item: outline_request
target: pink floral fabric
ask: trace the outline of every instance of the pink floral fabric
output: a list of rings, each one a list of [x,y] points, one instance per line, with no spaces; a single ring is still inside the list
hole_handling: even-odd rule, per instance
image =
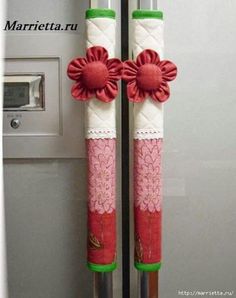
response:
[[[134,199],[135,207],[139,207],[141,211],[157,212],[161,210],[162,197],[161,188],[161,161],[162,139],[152,139],[148,140],[134,140]]]
[[[86,142],[87,146],[88,166],[88,200],[89,210],[92,212],[97,212],[100,214],[108,213],[109,214],[113,212],[115,208],[115,164],[116,152],[115,147],[116,143],[115,139],[87,139]]]

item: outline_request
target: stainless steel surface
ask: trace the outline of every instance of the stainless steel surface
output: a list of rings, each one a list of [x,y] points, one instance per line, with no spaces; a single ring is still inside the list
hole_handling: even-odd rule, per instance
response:
[[[144,9],[157,10],[158,8],[158,0],[138,0],[138,9]]]
[[[112,4],[112,0],[91,0],[89,1],[90,7],[91,8],[111,8]]]
[[[165,28],[167,44],[165,57],[177,63],[180,73],[178,79],[171,83],[172,97],[165,107],[165,151],[163,164],[164,174],[164,204],[165,212],[163,229],[165,241],[163,249],[165,261],[161,270],[161,279],[160,298],[176,298],[177,289],[193,289],[197,284],[200,289],[228,289],[236,292],[236,264],[235,255],[236,245],[235,236],[236,218],[235,214],[236,172],[235,103],[236,86],[235,82],[236,70],[236,1],[209,0],[183,1],[160,1],[158,7],[163,9],[168,20]],[[86,246],[85,224],[86,202],[86,159],[36,160],[28,158],[24,160],[5,160],[5,201],[7,208],[9,295],[12,298],[53,297],[59,298],[72,297],[92,297],[92,273],[84,270],[85,250],[80,248]],[[38,17],[62,23],[76,23],[78,19],[81,36],[75,43],[67,43],[71,58],[84,54],[84,12],[88,5],[88,1],[44,0],[21,1],[9,0],[7,4],[9,10],[8,17],[12,20],[20,20],[24,22],[34,22]],[[114,297],[121,298],[121,262],[113,275]],[[137,279],[131,256],[131,297],[136,298]],[[51,33],[49,42],[50,46],[63,35]],[[129,16],[136,7],[137,1],[131,0]],[[70,141],[83,143],[83,138],[76,136]],[[14,35],[22,41],[25,35],[18,32]],[[119,241],[118,260],[121,260],[121,242]],[[72,148],[69,139],[63,142],[67,147]],[[36,147],[39,143],[28,145],[27,136],[27,146],[32,152],[32,146]],[[66,150],[65,146],[58,144],[56,148]],[[73,110],[80,109],[75,101]],[[204,263],[204,274],[199,274]],[[0,298],[4,295],[0,285]],[[120,196],[117,203],[120,212]],[[36,43],[30,38],[33,48]],[[68,97],[64,101],[73,102]],[[118,13],[117,22],[121,21]],[[61,47],[67,46],[63,41]],[[77,125],[76,132],[81,129]],[[131,248],[133,243],[131,234]]]
[[[138,297],[141,298],[158,298],[158,271],[156,272],[141,272],[141,270],[138,274]]]
[[[4,298],[8,298],[7,292],[8,280],[7,282],[6,257],[6,242],[5,221],[5,207],[4,194],[3,178],[2,176],[0,183],[0,237],[0,297]],[[1,25],[3,25],[3,20],[6,18],[5,13],[5,0],[3,4],[3,2],[1,3],[0,18],[1,22],[0,20]],[[3,57],[4,47],[4,37],[2,33],[0,36],[0,45],[1,43],[0,52],[0,57]],[[1,75],[2,77],[2,71],[4,67],[2,58],[0,62]],[[3,84],[0,84],[0,93],[2,96],[3,92]],[[2,143],[1,141],[0,147],[0,151],[2,155]],[[2,133],[2,122],[1,120],[0,126],[0,130]],[[2,162],[2,158],[0,164],[1,170],[3,165]]]
[[[44,32],[42,31],[6,32],[5,37],[5,55],[6,59],[4,67],[4,71],[8,74],[40,74],[44,75],[45,81],[45,98],[44,105],[45,109],[34,111],[18,111],[3,111],[3,128],[4,136],[3,149],[5,158],[85,158],[83,115],[83,105],[73,100],[70,92],[73,81],[68,78],[66,74],[68,64],[74,57],[83,56],[85,44],[83,36],[85,32],[84,10],[88,7],[88,1],[69,1],[64,0],[56,1],[50,1],[42,0],[40,3],[35,0],[29,1],[23,0],[21,1],[11,0],[7,2],[6,19],[12,22],[17,19],[21,24],[30,23],[34,24],[38,20],[41,22],[52,22],[60,24],[64,27],[67,24],[78,24],[78,31],[65,32],[51,31]],[[19,118],[21,124],[18,129],[13,129],[10,125],[10,121],[15,118]]]
[[[113,285],[112,272],[107,272],[105,273],[94,273],[94,298],[112,298],[113,296]]]
[[[146,272],[139,272],[138,276],[139,278],[138,284],[139,286],[139,297],[142,298],[149,297],[148,294],[149,296],[148,281],[148,273]]]

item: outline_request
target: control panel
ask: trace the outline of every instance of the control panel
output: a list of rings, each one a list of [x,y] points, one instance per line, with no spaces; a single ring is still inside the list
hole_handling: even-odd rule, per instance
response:
[[[84,52],[84,48],[79,46],[83,41],[79,34],[53,34],[43,35],[37,34],[29,36],[21,34],[7,34],[6,39],[6,54],[4,66],[3,89],[3,150],[4,158],[76,158],[85,157],[84,142],[84,130],[83,105],[73,99],[70,91],[73,83],[67,76],[67,65],[72,58]]]

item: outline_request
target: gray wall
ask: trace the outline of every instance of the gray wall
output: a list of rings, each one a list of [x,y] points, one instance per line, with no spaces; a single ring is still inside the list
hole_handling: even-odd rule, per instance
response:
[[[161,298],[178,297],[176,291],[181,289],[194,290],[233,290],[236,297],[236,260],[235,256],[236,246],[236,138],[235,130],[236,95],[236,20],[235,16],[236,6],[236,1],[230,0],[200,0],[176,0],[174,1],[160,1],[165,14],[166,57],[175,61],[179,69],[178,79],[172,84],[172,99],[166,104],[165,117],[164,191],[164,237],[163,268],[161,272]]]
[[[172,83],[172,99],[166,104],[165,115],[165,141],[163,169],[164,173],[164,213],[163,266],[160,276],[160,298],[178,298],[177,290],[233,290],[236,296],[235,278],[236,274],[235,252],[236,248],[235,230],[236,222],[236,140],[235,136],[236,90],[236,20],[235,16],[236,1],[230,0],[176,0],[174,1],[160,1],[160,7],[164,10],[166,23],[165,30],[166,57],[172,60],[178,65],[179,71],[178,79]],[[10,298],[39,298],[91,297],[92,274],[85,270],[84,258],[85,254],[85,160],[79,160],[7,160],[5,164],[5,181],[7,229],[8,263]],[[119,270],[115,277],[116,297],[121,297],[121,276]],[[136,297],[136,272],[132,270],[132,297]]]

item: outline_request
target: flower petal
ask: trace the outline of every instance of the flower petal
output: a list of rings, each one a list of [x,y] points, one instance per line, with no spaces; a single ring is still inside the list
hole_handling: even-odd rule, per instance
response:
[[[154,100],[156,100],[160,102],[164,102],[169,98],[170,94],[170,90],[167,82],[163,81],[158,89],[159,90],[152,91],[151,96]]]
[[[134,61],[128,60],[123,63],[123,65],[124,67],[122,79],[128,82],[135,79],[137,74],[138,68],[138,67]]]
[[[94,46],[87,49],[86,55],[88,62],[100,61],[104,63],[106,63],[108,59],[108,53],[106,49],[102,47],[98,46]]]
[[[91,98],[92,96],[93,98],[94,93],[91,91],[83,87],[84,86],[80,83],[82,82],[78,82],[76,83],[72,86],[71,93],[74,98],[78,100],[85,101]]]
[[[108,81],[108,82],[105,87],[96,91],[96,97],[100,100],[106,102],[110,102],[117,96],[118,92],[118,87],[117,83],[112,81]]]
[[[83,67],[87,64],[87,60],[84,58],[77,58],[73,60],[72,60],[68,66],[67,70],[67,74],[70,79],[74,80],[78,80],[81,74]]]
[[[158,64],[160,62],[160,58],[157,52],[154,51],[150,49],[149,49],[142,51],[137,57],[137,58],[136,62],[138,66],[141,66],[147,63]]]
[[[117,81],[121,79],[123,70],[123,64],[120,60],[116,58],[112,58],[107,61],[107,66],[109,73],[109,78],[110,78]]]
[[[175,64],[170,61],[166,60],[164,60],[159,63],[159,66],[162,72],[162,76],[164,80],[169,81],[171,81],[175,79],[177,75],[177,68]]]
[[[143,90],[139,89],[136,83],[136,80],[132,81],[127,84],[127,96],[129,100],[129,101],[134,102],[140,102],[144,101],[144,99],[148,96],[148,92]]]

